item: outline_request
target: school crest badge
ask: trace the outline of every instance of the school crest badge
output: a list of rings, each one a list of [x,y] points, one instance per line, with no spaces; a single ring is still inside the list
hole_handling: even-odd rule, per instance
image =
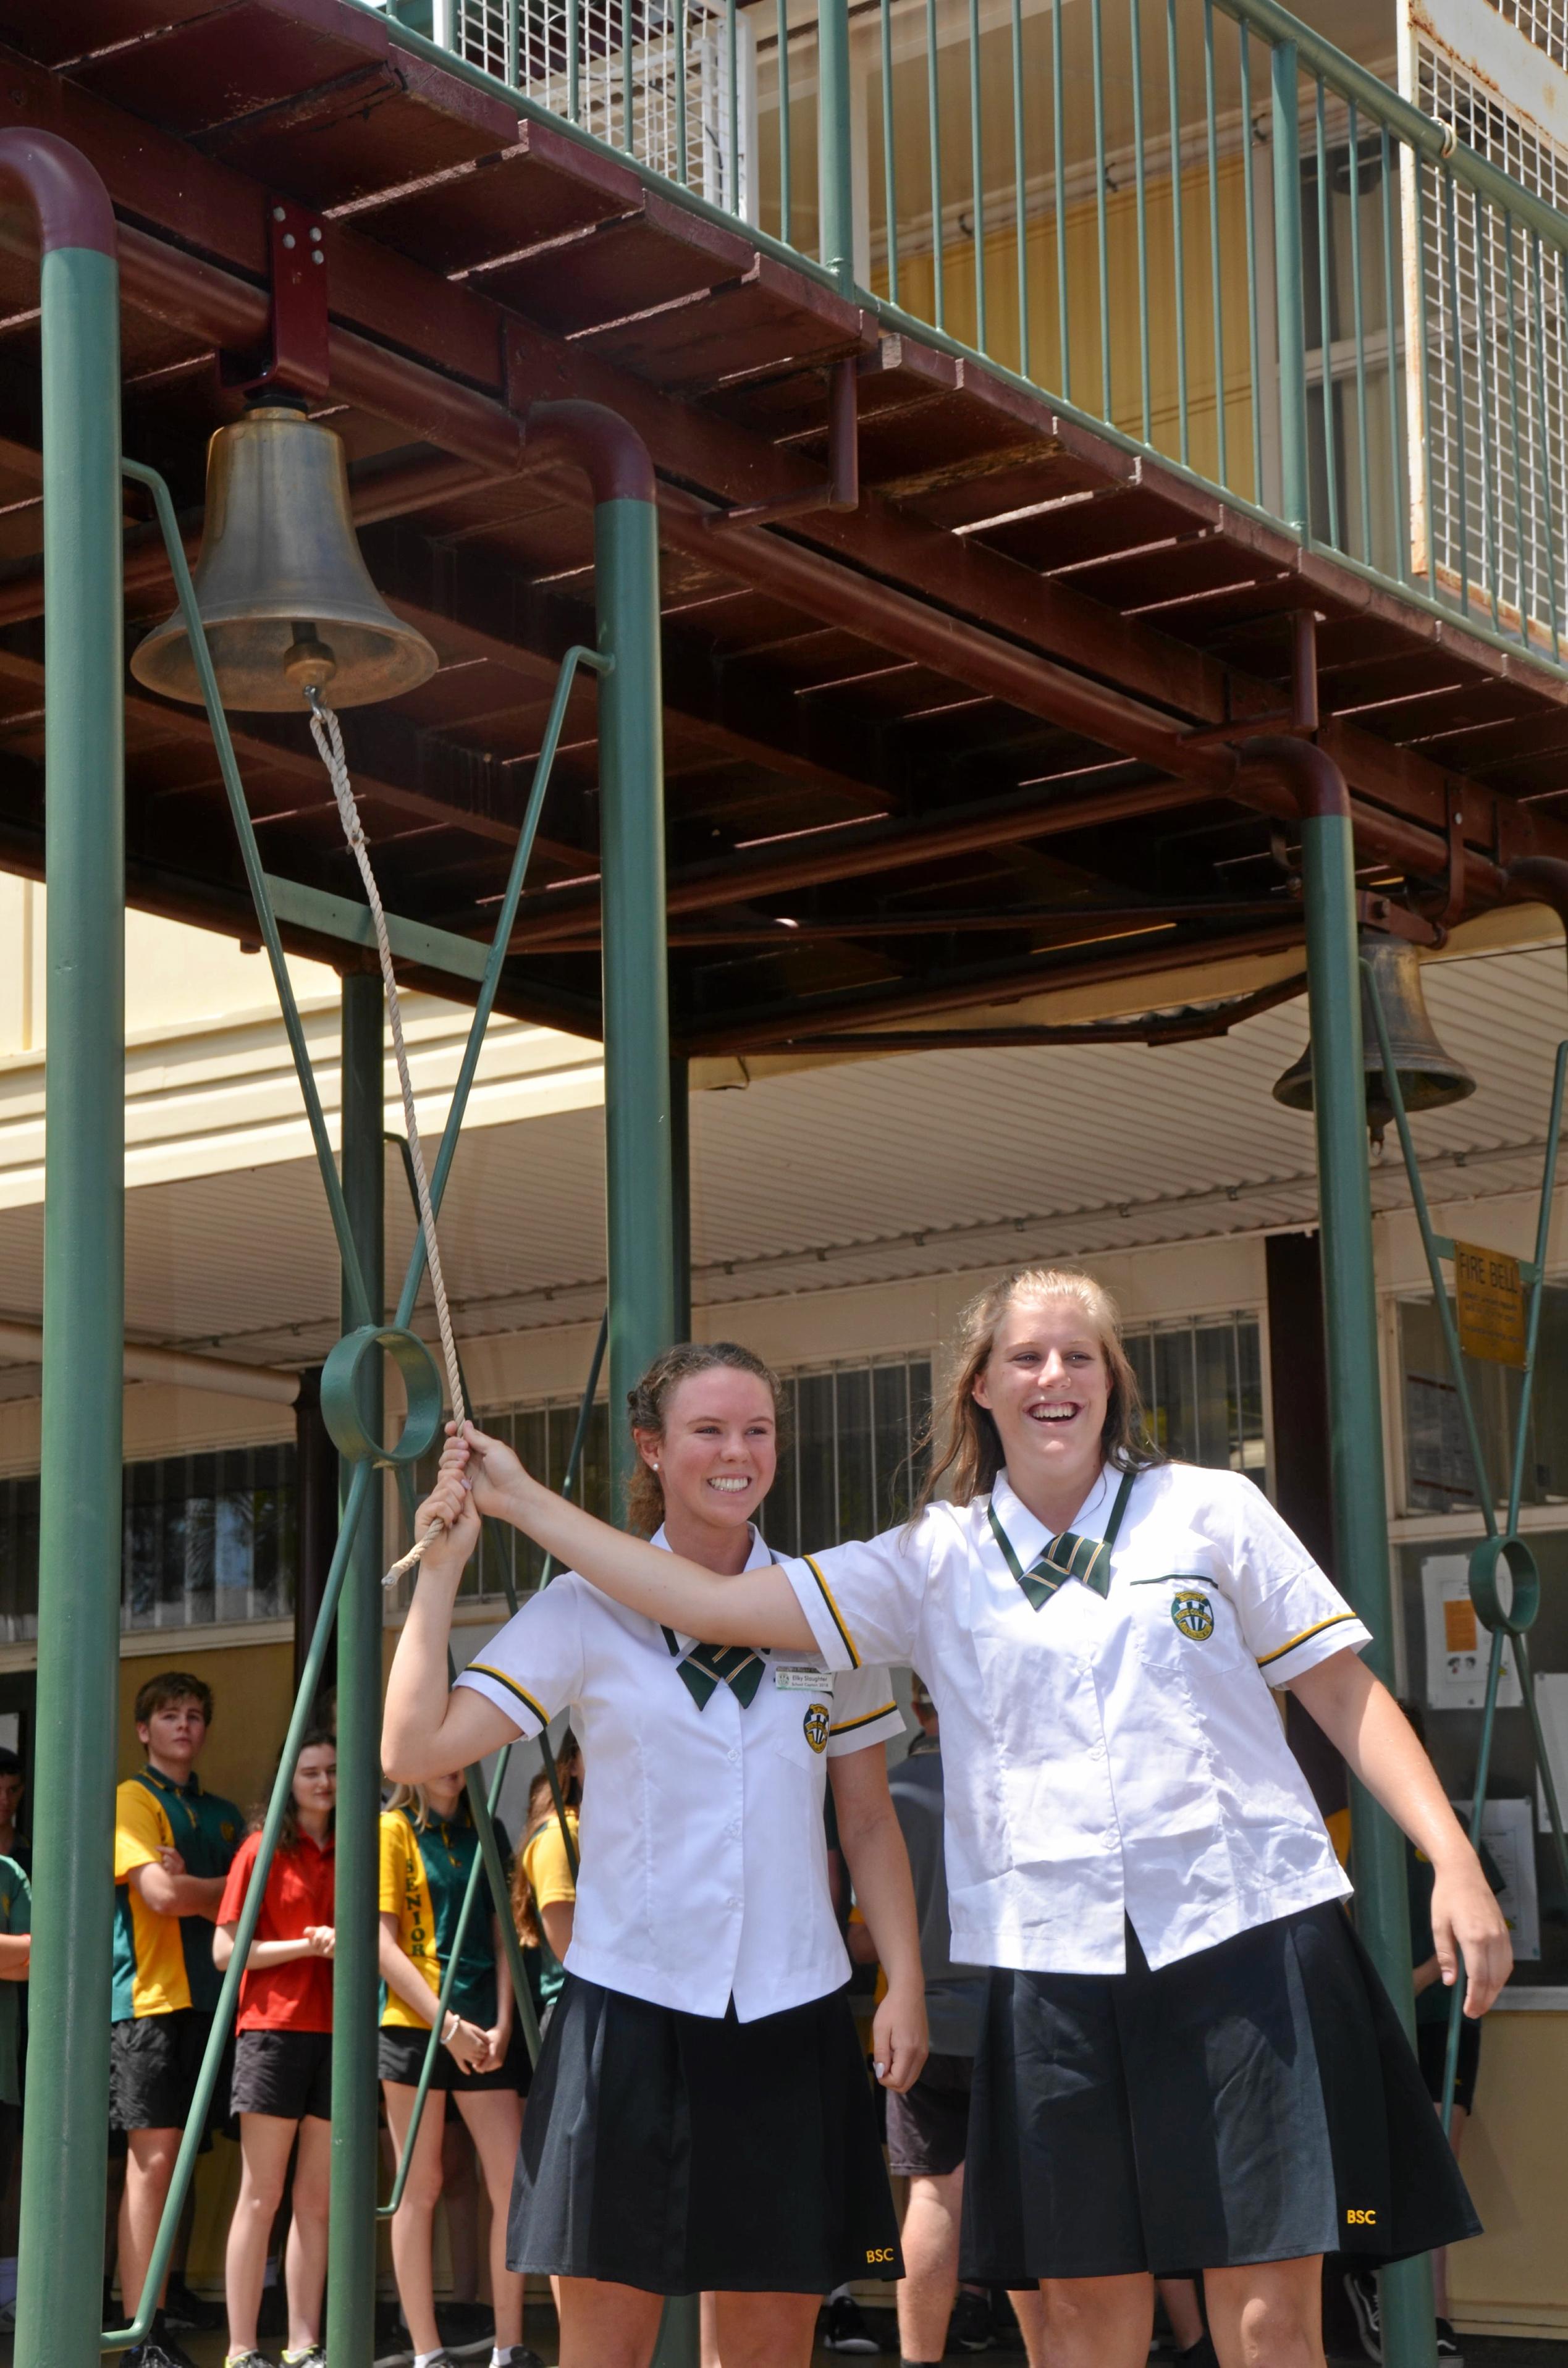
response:
[[[820,1754],[825,1750],[830,1730],[830,1714],[825,1705],[819,1702],[812,1702],[804,1713],[803,1730],[806,1739],[814,1752]]]
[[[1190,1589],[1184,1589],[1176,1593],[1171,1605],[1171,1616],[1179,1632],[1193,1641],[1205,1642],[1213,1634],[1214,1620],[1212,1605],[1205,1594]]]

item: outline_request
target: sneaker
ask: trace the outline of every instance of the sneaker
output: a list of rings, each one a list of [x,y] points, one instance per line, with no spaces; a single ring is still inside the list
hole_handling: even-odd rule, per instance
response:
[[[171,2277],[166,2287],[162,2317],[165,2329],[176,2332],[212,2332],[222,2330],[226,2324],[223,2305],[208,2302],[192,2292],[183,2278]]]
[[[161,2312],[155,2320],[149,2342],[156,2346],[164,2362],[169,2363],[169,2368],[196,2368],[196,2364],[169,2329],[164,2316]]]
[[[296,2351],[285,2349],[280,2356],[284,2368],[326,2368],[326,2354],[324,2347],[318,2342]],[[244,2368],[251,2368],[247,2362]]]
[[[1451,2321],[1440,2316],[1436,2318],[1436,2350],[1438,2360],[1455,2363],[1455,2368],[1462,2368],[1463,2354]]]
[[[456,2300],[437,2305],[437,2324],[444,2351],[455,2360],[483,2352],[487,2354],[495,2347],[494,2312],[487,2305],[478,2302]]]
[[[237,2354],[233,2353],[225,2355],[223,2368],[272,2368],[272,2364],[258,2351],[254,2351]]]
[[[545,2368],[545,2364],[538,2354],[528,2345],[519,2345],[501,2351],[499,2355],[503,2368]]]
[[[881,2346],[869,2328],[862,2310],[849,2295],[836,2295],[826,2305],[825,2321],[820,2340],[823,2349],[831,2351],[864,2354],[879,2354]]]
[[[957,2294],[949,2327],[948,2341],[949,2346],[966,2353],[975,2353],[994,2348],[996,2332],[988,2297],[980,2292],[960,2286]]]
[[[1351,2270],[1344,2275],[1344,2289],[1353,2313],[1365,2357],[1381,2362],[1381,2308],[1376,2278],[1372,2271]]]
[[[140,2346],[120,2354],[126,2368],[194,2368],[194,2364],[174,2340],[166,2335],[153,2334]]]

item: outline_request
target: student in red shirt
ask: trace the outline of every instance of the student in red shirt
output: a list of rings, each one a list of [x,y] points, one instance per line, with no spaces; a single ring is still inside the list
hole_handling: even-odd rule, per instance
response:
[[[289,2368],[325,2368],[319,2337],[327,2253],[336,1741],[326,1732],[313,1731],[302,1744],[242,1986],[231,2107],[240,2116],[243,2180],[228,2237],[225,2270],[229,2333],[226,2368],[269,2368],[257,2350],[257,2323],[269,2237],[297,2137],[291,2223],[284,2258],[290,2340],[282,2355]],[[228,1965],[261,1839],[253,1832],[233,1860],[218,1915],[212,1954],[220,1972]]]

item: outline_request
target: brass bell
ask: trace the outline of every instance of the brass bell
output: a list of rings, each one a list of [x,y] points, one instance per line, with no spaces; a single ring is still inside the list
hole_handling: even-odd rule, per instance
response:
[[[257,711],[300,710],[309,683],[338,708],[394,698],[427,679],[437,668],[437,655],[419,631],[399,620],[381,598],[364,564],[352,523],[344,448],[338,436],[292,406],[260,405],[214,433],[209,445],[203,541],[193,585],[225,708]],[[177,609],[140,643],[131,658],[131,672],[146,688],[172,699],[199,703],[201,694],[185,623]]]
[[[1464,1099],[1476,1090],[1476,1079],[1438,1042],[1425,1003],[1418,951],[1413,942],[1375,930],[1364,929],[1360,936],[1360,955],[1371,967],[1389,1034],[1390,1045],[1406,1110],[1413,1115]],[[1371,1009],[1369,982],[1362,973],[1362,1006],[1367,1122],[1374,1144],[1380,1144],[1393,1114],[1384,1084],[1382,1058]],[[1310,1112],[1314,1108],[1311,1040],[1299,1059],[1274,1083],[1273,1097],[1288,1108]]]

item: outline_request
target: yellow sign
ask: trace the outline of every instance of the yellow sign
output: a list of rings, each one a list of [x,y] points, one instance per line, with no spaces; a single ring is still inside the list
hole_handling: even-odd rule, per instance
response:
[[[1476,1359],[1520,1368],[1526,1364],[1526,1325],[1525,1294],[1518,1261],[1513,1257],[1486,1248],[1456,1241],[1453,1246],[1458,1325],[1461,1349]]]

